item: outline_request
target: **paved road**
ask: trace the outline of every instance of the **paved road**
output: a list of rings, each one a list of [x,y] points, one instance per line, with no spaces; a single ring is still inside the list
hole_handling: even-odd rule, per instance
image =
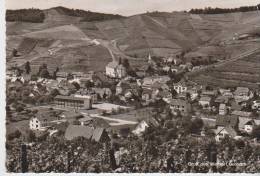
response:
[[[89,114],[89,116],[95,118],[99,118],[109,121],[114,121],[110,123],[109,124],[109,125],[114,126],[129,125],[133,125],[137,124],[137,122],[125,120],[112,118],[99,115],[100,114]],[[87,115],[87,113],[81,112],[80,112],[81,114],[86,115]]]
[[[99,118],[109,121],[113,121],[108,124],[112,126],[131,125],[134,125],[138,123],[138,122],[133,121],[125,120],[114,118],[106,117],[96,113],[90,114],[86,112],[88,111],[84,110],[77,110],[77,112],[81,113],[83,115],[88,115],[93,118]],[[47,106],[38,106],[30,108],[32,109],[36,109],[43,108],[41,109],[52,108],[58,110],[70,111],[66,108],[60,108],[56,106],[51,106],[45,105]]]

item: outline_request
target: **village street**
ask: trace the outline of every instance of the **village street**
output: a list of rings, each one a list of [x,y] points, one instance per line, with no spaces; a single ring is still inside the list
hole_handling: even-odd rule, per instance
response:
[[[90,117],[95,118],[100,118],[108,121],[112,121],[114,122],[110,122],[109,125],[114,126],[129,125],[134,125],[138,123],[136,122],[125,120],[113,118],[102,116],[98,114],[89,114]],[[82,111],[80,113],[84,115],[88,115],[88,114]]]

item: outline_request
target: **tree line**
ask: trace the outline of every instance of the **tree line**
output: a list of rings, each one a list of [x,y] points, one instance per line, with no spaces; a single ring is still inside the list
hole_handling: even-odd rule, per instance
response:
[[[38,9],[31,8],[29,9],[11,10],[7,10],[6,13],[6,21],[12,21],[10,22],[19,21],[27,22],[38,23],[42,23],[44,21],[45,17],[44,12],[42,10]]]
[[[102,21],[115,19],[122,18],[123,16],[116,14],[110,14],[100,13],[88,11],[77,9],[71,9],[63,7],[56,7],[54,9],[61,13],[65,15],[77,17],[82,17],[81,21],[89,21],[87,22],[96,21]]]
[[[237,8],[215,8],[207,7],[203,9],[192,9],[188,12],[190,13],[195,14],[216,14],[229,13],[240,12],[244,12],[255,11],[260,9],[260,4],[259,4],[255,6],[244,6]]]

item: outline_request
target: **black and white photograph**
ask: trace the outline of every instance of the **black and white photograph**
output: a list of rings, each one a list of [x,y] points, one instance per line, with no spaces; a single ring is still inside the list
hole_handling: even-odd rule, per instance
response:
[[[5,39],[1,42],[5,43],[5,55],[2,59],[5,65],[4,86],[5,97],[1,97],[1,101],[5,101],[5,110],[2,114],[5,131],[3,143],[5,172],[10,174],[21,173],[139,173],[260,173],[260,0],[5,0]]]

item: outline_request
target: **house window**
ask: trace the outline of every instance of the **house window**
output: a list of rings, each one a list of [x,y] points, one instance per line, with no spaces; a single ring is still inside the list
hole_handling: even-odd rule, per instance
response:
[[[38,120],[36,120],[36,123],[38,123]]]
[[[38,128],[38,125],[36,125],[36,128]]]

